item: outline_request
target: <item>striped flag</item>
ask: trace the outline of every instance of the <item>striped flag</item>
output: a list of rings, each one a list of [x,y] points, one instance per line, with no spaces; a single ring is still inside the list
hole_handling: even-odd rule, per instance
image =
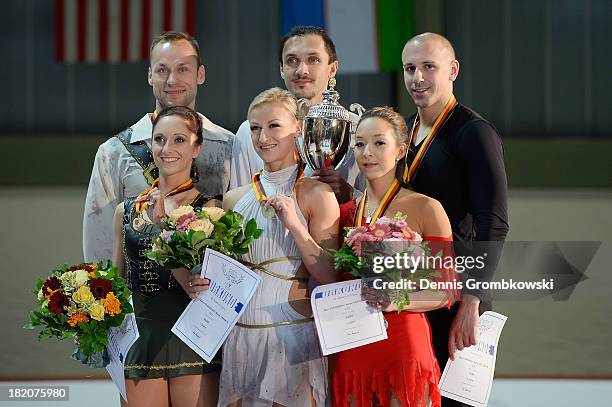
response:
[[[105,63],[138,62],[148,60],[150,43],[154,37],[166,31],[184,31],[193,35],[195,26],[195,0],[55,0],[55,32],[56,58],[58,62],[71,63]]]
[[[281,10],[282,30],[285,35],[294,25],[312,25],[324,28],[335,43],[340,65],[340,73],[368,73],[399,70],[402,66],[401,59],[401,52],[405,43],[413,34],[413,5],[411,0],[283,0]]]

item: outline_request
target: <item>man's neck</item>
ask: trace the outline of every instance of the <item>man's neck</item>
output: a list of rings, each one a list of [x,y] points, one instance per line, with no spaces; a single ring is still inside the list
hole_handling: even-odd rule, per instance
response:
[[[155,112],[158,114],[162,110],[167,107],[170,107],[168,106],[163,106],[157,101],[156,100]],[[195,102],[191,104],[187,106],[185,106],[195,111]]]
[[[317,104],[321,103],[322,99],[322,94],[315,96],[309,100],[310,102],[310,106],[315,106],[313,105]]]
[[[421,126],[424,127],[431,128],[440,114],[441,114],[448,101],[451,97],[452,93],[447,96],[439,98],[439,100],[434,104],[430,106],[423,108],[420,107],[417,109]]]

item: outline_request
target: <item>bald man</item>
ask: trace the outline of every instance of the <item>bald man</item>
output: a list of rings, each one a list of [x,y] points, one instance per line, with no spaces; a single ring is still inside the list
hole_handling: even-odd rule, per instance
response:
[[[468,278],[490,279],[499,258],[499,244],[478,244],[480,250],[468,249],[466,242],[481,241],[504,241],[509,229],[507,215],[507,187],[502,142],[497,130],[477,113],[457,102],[453,92],[453,84],[459,73],[459,66],[452,44],[443,36],[431,33],[424,33],[414,37],[407,42],[402,53],[405,86],[417,108],[417,113],[408,120],[411,131],[411,142],[402,176],[405,183],[415,191],[435,198],[442,204],[449,217],[453,232],[456,255],[480,255],[487,250],[485,270],[474,270],[468,274]],[[478,328],[479,314],[492,307],[487,292],[463,289],[460,301],[449,310],[442,309],[429,312],[428,317],[431,325],[435,351],[441,370],[454,350],[476,344]],[[443,398],[443,407],[462,405],[456,401]]]

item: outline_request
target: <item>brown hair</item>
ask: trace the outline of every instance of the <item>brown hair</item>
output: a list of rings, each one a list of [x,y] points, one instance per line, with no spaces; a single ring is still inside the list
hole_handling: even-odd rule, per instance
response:
[[[152,132],[154,135],[154,131],[157,124],[163,117],[173,116],[177,116],[183,119],[189,131],[195,133],[197,137],[196,141],[200,146],[203,142],[203,133],[202,124],[197,112],[188,107],[180,106],[171,106],[163,109],[155,116],[152,122]],[[194,159],[191,166],[190,177],[195,182],[199,182],[199,172]]]
[[[161,43],[172,42],[183,40],[187,41],[191,44],[195,51],[197,59],[198,67],[203,65],[201,58],[199,45],[196,39],[186,32],[169,31],[163,33],[154,39],[151,44],[150,49],[150,55],[152,54],[153,50],[157,45]]]
[[[203,144],[203,137],[202,124],[197,112],[196,112],[188,107],[180,106],[171,106],[163,109],[158,113],[153,120],[153,131],[161,118],[169,116],[178,116],[184,119],[188,129],[196,135],[198,144]]]

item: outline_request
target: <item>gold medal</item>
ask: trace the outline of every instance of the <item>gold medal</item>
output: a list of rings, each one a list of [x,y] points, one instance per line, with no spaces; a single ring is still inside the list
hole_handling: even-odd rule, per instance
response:
[[[144,227],[146,222],[145,221],[142,217],[141,214],[133,219],[132,225],[133,229],[139,232],[141,232],[142,231]]]
[[[271,206],[263,206],[262,209],[262,215],[267,219],[272,219],[275,215],[276,214],[274,208]]]
[[[263,171],[263,169],[254,175],[252,179],[252,187],[256,196],[257,200],[261,203],[262,207],[262,214],[264,218],[268,219],[272,219],[276,214],[275,209],[271,206],[266,204],[268,201],[268,197],[267,197],[260,180],[260,176]],[[294,185],[291,194],[295,193],[294,192],[295,184],[300,179],[303,174],[303,170],[301,167],[301,163],[298,159],[298,171]]]

